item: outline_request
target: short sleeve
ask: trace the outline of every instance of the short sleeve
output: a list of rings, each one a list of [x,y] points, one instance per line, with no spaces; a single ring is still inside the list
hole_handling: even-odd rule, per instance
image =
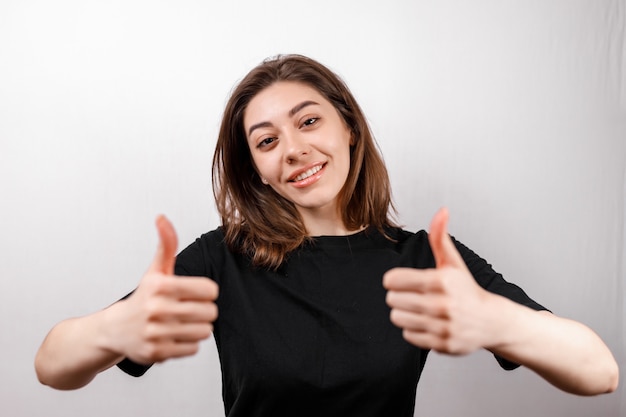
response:
[[[524,290],[518,286],[505,280],[502,275],[493,270],[492,266],[484,259],[479,256],[467,247],[458,241],[453,239],[456,246],[470,271],[479,285],[488,291],[505,297],[517,303],[537,311],[548,310],[528,296]],[[506,370],[512,370],[518,368],[520,365],[494,354],[495,357],[501,367]]]
[[[145,365],[137,363],[125,357],[122,361],[117,364],[117,367],[129,375],[136,377],[139,377],[145,374],[152,365],[152,364]]]

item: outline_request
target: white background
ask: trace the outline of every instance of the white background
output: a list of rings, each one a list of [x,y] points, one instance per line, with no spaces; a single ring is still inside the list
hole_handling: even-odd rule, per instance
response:
[[[0,5],[0,413],[5,416],[223,416],[219,366],[213,340],[206,342],[197,356],[154,367],[144,378],[134,379],[113,368],[82,390],[62,393],[38,384],[33,369],[33,356],[46,333],[57,321],[103,308],[133,288],[151,260],[157,242],[153,221],[159,212],[172,218],[183,246],[218,224],[210,187],[211,158],[223,106],[234,83],[263,58],[280,53],[302,53],[321,61],[344,77],[367,114],[390,170],[400,220],[409,230],[425,229],[437,208],[446,204],[451,212],[450,232],[491,262],[495,268],[557,314],[586,323],[602,336],[624,367],[624,221],[626,157],[626,4],[620,0],[440,1],[196,1],[2,1]],[[461,359],[432,355],[418,387],[416,416],[617,416],[626,414],[625,390],[594,398],[575,397],[556,390],[526,369],[503,372],[487,352],[480,352]]]

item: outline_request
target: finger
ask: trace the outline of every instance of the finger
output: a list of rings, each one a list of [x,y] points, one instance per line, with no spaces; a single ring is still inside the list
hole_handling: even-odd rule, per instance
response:
[[[410,343],[416,346],[418,346],[424,349],[431,349],[441,353],[456,354],[460,354],[461,352],[452,351],[450,340],[432,333],[418,331],[414,331],[405,329],[403,332],[403,338]]]
[[[182,301],[212,301],[216,300],[219,294],[219,287],[214,281],[206,277],[199,277],[181,276],[171,277],[166,277],[153,284],[155,289],[156,294],[164,295]]]
[[[162,343],[164,346],[170,342],[197,342],[209,338],[213,331],[213,326],[209,323],[185,323],[170,322],[166,323],[151,323],[147,328],[145,332],[146,340],[152,341],[157,344]]]
[[[458,252],[447,230],[449,215],[447,208],[443,207],[435,215],[432,220],[428,236],[430,245],[435,259],[436,267],[441,268],[448,266],[455,267],[465,267],[465,264],[461,256]]]
[[[159,215],[156,220],[156,225],[159,236],[159,243],[156,255],[151,267],[152,271],[162,273],[168,275],[172,275],[174,270],[175,258],[178,242],[175,230],[170,221],[164,215]]]
[[[138,355],[137,360],[131,356],[130,359],[137,361],[139,363],[153,363],[162,362],[169,359],[183,357],[193,355],[199,351],[199,344],[197,341],[191,342],[178,342],[174,340],[165,341],[157,342],[145,349],[145,353]]]
[[[216,304],[212,302],[193,302],[185,301],[187,302],[177,303],[178,311],[174,311],[177,319],[183,322],[210,323],[214,322],[218,316],[218,309]]]
[[[153,301],[147,309],[148,319],[152,321],[163,322],[171,321],[180,322],[195,322],[204,323],[213,322],[217,319],[218,313],[218,309],[216,304],[210,301],[176,301],[166,300]]]
[[[411,291],[388,291],[386,298],[387,304],[393,309],[397,309],[415,313],[427,315],[432,317],[449,318],[448,298],[438,294],[421,294]]]
[[[432,334],[441,337],[449,337],[449,322],[443,319],[435,318],[425,315],[413,313],[398,309],[393,309],[390,315],[390,319],[393,324],[402,329],[417,332],[422,332]]]
[[[433,269],[429,269],[421,270],[413,268],[404,268],[398,267],[390,270],[385,273],[383,277],[383,285],[387,290],[404,291],[413,291],[422,293],[435,292],[441,291],[442,288],[439,273]]]
[[[168,352],[168,356],[164,359],[176,358],[180,358],[189,356],[194,355],[199,351],[200,346],[198,342],[176,342],[171,348]]]

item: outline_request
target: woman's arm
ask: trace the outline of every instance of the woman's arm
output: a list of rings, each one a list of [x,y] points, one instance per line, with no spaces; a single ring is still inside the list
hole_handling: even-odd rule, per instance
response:
[[[410,268],[394,268],[385,275],[383,284],[388,290],[387,301],[392,309],[391,322],[402,328],[405,339],[415,345],[449,354],[465,354],[484,347],[511,361],[532,369],[549,382],[565,391],[581,395],[592,395],[614,391],[618,384],[618,366],[609,349],[593,331],[580,323],[555,316],[548,312],[538,312],[483,289],[475,281],[446,231],[447,211],[443,210],[438,213],[433,220],[429,237],[436,263],[436,269],[422,270]]]
[[[125,357],[120,353],[116,353],[110,349],[105,336],[107,319],[105,317],[113,307],[84,317],[68,319],[57,324],[47,335],[37,353],[35,360],[35,367],[38,378],[41,383],[59,389],[67,390],[76,389],[88,384],[97,374],[121,361]]]
[[[608,348],[596,333],[586,326],[578,322],[556,316],[546,311],[535,311],[515,303],[503,297],[495,296],[501,299],[495,300],[493,308],[498,310],[497,321],[494,325],[494,332],[499,333],[499,341],[487,349],[513,362],[521,364],[531,369],[555,386],[567,392],[580,395],[593,395],[614,392],[618,386],[619,372],[617,363]],[[502,327],[500,332],[496,326]]]
[[[137,288],[131,296],[101,311],[83,317],[66,320],[56,325],[45,338],[35,358],[35,366],[38,378],[42,383],[58,389],[76,389],[88,384],[98,373],[112,366],[126,357],[138,363],[146,364],[163,361],[171,358],[192,355],[197,351],[199,342],[209,337],[212,332],[212,323],[217,317],[217,307],[215,303],[218,293],[217,284],[209,279],[196,277],[175,277],[173,273],[177,243],[176,234],[171,224],[162,216],[157,219],[160,243],[155,259]]]

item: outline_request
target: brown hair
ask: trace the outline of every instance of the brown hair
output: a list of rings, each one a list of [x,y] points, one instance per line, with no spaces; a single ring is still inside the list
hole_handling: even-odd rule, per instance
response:
[[[264,89],[279,81],[293,81],[303,83],[315,89],[333,105],[351,131],[353,140],[350,152],[351,163],[348,177],[338,197],[338,202],[345,226],[350,230],[355,230],[365,225],[375,227],[384,233],[384,227],[394,225],[389,212],[393,210],[388,173],[363,113],[350,91],[340,78],[327,68],[312,59],[298,55],[282,55],[266,60],[248,73],[233,91],[225,109],[213,159],[213,190],[227,244],[232,251],[249,254],[255,266],[278,269],[288,253],[302,244],[307,238],[305,226],[293,203],[282,197],[271,188],[263,184],[255,169],[249,149],[243,121],[245,111],[252,98]]]

